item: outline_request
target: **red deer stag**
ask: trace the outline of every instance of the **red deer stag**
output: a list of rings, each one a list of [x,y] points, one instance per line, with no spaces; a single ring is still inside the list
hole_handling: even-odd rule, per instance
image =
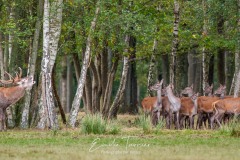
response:
[[[166,87],[166,93],[169,101],[171,105],[170,106],[170,112],[175,114],[176,116],[176,118],[175,125],[177,129],[180,129],[179,120],[179,111],[181,106],[181,102],[180,98],[179,98],[174,95],[172,90],[173,86],[173,85],[170,84],[170,85]]]
[[[217,101],[212,104],[214,109],[214,114],[211,118],[211,129],[213,129],[213,123],[215,119],[216,121],[221,128],[221,124],[220,122],[224,115],[225,114],[233,114],[235,117],[239,115],[240,113],[240,98],[227,98],[229,99],[225,99],[219,100]]]
[[[13,104],[14,104],[24,96],[25,92],[25,90],[30,89],[35,83],[35,81],[33,81],[33,77],[32,76],[23,78],[19,78],[21,77],[19,76],[17,81],[14,81],[14,79],[11,80],[13,84],[17,85],[16,86],[8,87],[0,87],[0,131],[5,130],[6,130],[5,116],[6,108]],[[9,84],[9,81],[6,81],[7,84]],[[0,81],[5,84],[3,80]]]
[[[150,87],[150,91],[151,90],[157,91],[157,100],[154,101],[152,112],[152,121],[153,125],[157,125],[158,121],[159,123],[160,117],[160,113],[162,109],[162,99],[161,94],[162,96],[161,92],[162,88],[163,78],[161,81]],[[156,119],[155,117],[156,114]]]

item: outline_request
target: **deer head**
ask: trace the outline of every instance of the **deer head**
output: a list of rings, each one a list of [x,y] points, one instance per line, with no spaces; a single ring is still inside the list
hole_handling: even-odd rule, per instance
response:
[[[161,89],[162,88],[163,80],[163,79],[159,82],[158,82],[152,86],[151,85],[150,90],[155,90],[156,91]]]
[[[211,96],[213,91],[213,83],[210,87],[209,84],[206,84],[206,87],[204,89],[204,95],[206,95]]]
[[[185,95],[183,96],[187,95],[189,97],[193,95],[193,83],[191,86],[187,87],[183,90],[181,92],[180,96]]]
[[[225,85],[221,85],[220,83],[220,87],[214,92],[214,95],[217,95],[221,97],[221,98],[224,97],[226,90],[226,86]]]
[[[35,83],[35,81],[33,81],[33,77],[31,76],[23,78],[19,81],[15,83],[20,87],[25,88],[27,90],[31,89],[32,87]]]

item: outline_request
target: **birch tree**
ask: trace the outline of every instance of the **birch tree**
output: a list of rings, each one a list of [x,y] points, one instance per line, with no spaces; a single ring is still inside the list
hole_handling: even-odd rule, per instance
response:
[[[148,75],[147,88],[148,96],[153,96],[153,94],[151,90],[150,89],[150,85],[151,87],[154,83],[154,71],[156,59],[156,54],[155,56],[156,52],[157,46],[157,41],[158,40],[154,39],[153,50],[153,54],[152,52],[149,68]]]
[[[69,122],[68,122],[71,127],[75,127],[75,124],[77,117],[80,105],[81,100],[83,95],[83,91],[86,80],[87,69],[88,69],[91,54],[91,50],[92,34],[93,34],[96,27],[97,18],[100,11],[100,1],[98,1],[96,6],[95,15],[94,19],[92,20],[89,34],[87,39],[86,46],[85,56],[84,57],[82,66],[81,71],[80,78],[79,78],[77,90],[73,101],[72,106],[69,117]]]
[[[128,55],[123,57],[123,69],[121,78],[120,85],[118,89],[117,93],[113,102],[109,111],[108,118],[109,119],[111,119],[117,116],[117,113],[119,109],[123,99],[124,95],[124,93],[126,85],[128,72],[129,64],[129,59]],[[125,40],[126,47],[125,52],[128,53],[129,44],[130,40],[130,36],[128,35],[126,35]]]
[[[175,77],[176,63],[176,59],[177,51],[179,43],[178,36],[179,20],[179,4],[178,0],[174,0],[174,19],[173,32],[173,36],[172,47],[171,56],[170,73],[170,83],[174,84],[175,86]]]
[[[45,124],[47,124],[47,127],[52,129],[56,129],[58,128],[57,117],[55,110],[53,95],[52,76],[52,71],[55,61],[57,53],[58,45],[58,43],[61,31],[62,13],[62,5],[63,1],[61,0],[54,1],[50,4],[49,0],[45,0],[44,3],[43,27],[43,56],[41,65],[42,87],[42,94],[41,98],[42,102],[42,106],[40,109],[40,114],[41,114],[39,123],[38,124],[38,128],[42,128],[41,129],[45,128]]]
[[[41,18],[42,20],[43,8],[43,0],[39,0],[38,9],[38,13],[37,17],[38,17],[35,25],[35,29],[33,41],[32,52],[30,56],[29,55],[28,69],[27,76],[31,76],[34,77],[36,65],[36,63],[38,51],[39,38],[42,25]],[[24,102],[24,107],[22,113],[21,123],[20,126],[22,128],[28,128],[29,126],[29,122],[28,124],[29,118],[29,112],[31,97],[31,90],[27,90],[25,95]]]

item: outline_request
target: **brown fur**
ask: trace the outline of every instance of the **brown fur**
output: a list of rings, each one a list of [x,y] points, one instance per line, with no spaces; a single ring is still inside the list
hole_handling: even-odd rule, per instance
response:
[[[213,123],[215,119],[219,125],[220,126],[221,126],[220,121],[222,117],[223,119],[224,114],[235,114],[233,115],[238,116],[240,113],[240,98],[227,98],[229,99],[225,99],[219,100],[213,103],[212,106],[214,109],[214,114],[211,119],[211,128],[213,128]]]
[[[5,130],[6,130],[5,117],[6,108],[13,104],[15,104],[18,100],[24,96],[25,90],[32,86],[35,82],[34,82],[32,77],[28,77],[21,79],[17,84],[17,86],[7,87],[9,88],[1,87],[0,88],[0,131]]]

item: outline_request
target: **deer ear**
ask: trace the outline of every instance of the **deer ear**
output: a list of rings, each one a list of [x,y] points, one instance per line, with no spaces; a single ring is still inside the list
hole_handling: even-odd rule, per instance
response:
[[[160,81],[160,85],[162,85],[163,84],[163,80],[165,79],[163,79]]]
[[[189,87],[193,89],[193,84]]]

